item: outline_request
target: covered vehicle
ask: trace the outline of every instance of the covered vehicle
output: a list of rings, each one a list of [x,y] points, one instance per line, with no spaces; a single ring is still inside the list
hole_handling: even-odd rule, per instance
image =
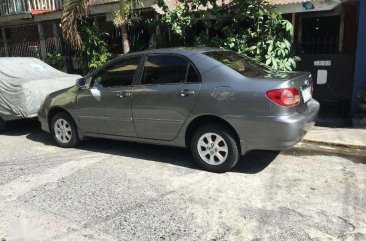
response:
[[[67,74],[55,69],[38,59],[26,57],[10,57],[8,58],[0,58],[0,131],[4,130],[6,121],[18,119],[36,117],[39,109],[43,101],[47,95],[53,92],[70,87],[75,84],[75,81],[81,76]]]

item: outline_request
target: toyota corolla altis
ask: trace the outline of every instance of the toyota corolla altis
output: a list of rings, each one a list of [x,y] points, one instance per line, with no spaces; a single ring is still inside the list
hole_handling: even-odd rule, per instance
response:
[[[297,144],[309,129],[313,126],[319,110],[319,103],[312,98],[312,81],[310,73],[302,72],[276,73],[234,52],[218,49],[182,49],[178,48],[143,51],[124,55],[113,60],[79,80],[74,87],[53,93],[46,98],[39,112],[39,118],[43,130],[50,132],[59,146],[67,148],[76,146],[86,137],[106,138],[190,148],[195,159],[204,169],[215,172],[226,172],[238,162],[239,158],[250,150],[282,150]]]

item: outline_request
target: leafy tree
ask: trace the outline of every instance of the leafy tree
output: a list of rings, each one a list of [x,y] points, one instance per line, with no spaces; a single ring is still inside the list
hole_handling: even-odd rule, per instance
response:
[[[299,58],[295,56],[291,56],[291,42],[293,42],[293,27],[291,23],[283,18],[281,14],[271,9],[265,1],[257,0],[233,0],[226,4],[218,5],[216,0],[194,0],[190,1],[186,1],[173,10],[169,10],[163,1],[158,1],[163,14],[160,24],[167,26],[173,33],[176,37],[183,40],[184,45],[209,46],[228,48],[253,58],[277,70],[288,71],[294,69]],[[194,32],[193,29],[197,29],[199,24],[205,25],[205,29],[200,32]],[[187,33],[191,33],[191,40],[187,41]],[[210,37],[205,30],[210,29]]]
[[[185,4],[185,5],[181,4],[176,7],[176,9],[172,11],[168,11],[164,14],[163,15],[161,20],[171,29],[173,33],[177,35],[185,41],[187,34],[187,30],[193,27],[196,22],[196,18],[192,17],[189,5]]]
[[[64,68],[65,64],[65,57],[61,54],[63,53],[59,52],[55,51],[57,52],[47,53],[47,56],[45,62],[51,66],[59,70],[62,70]]]
[[[63,35],[65,40],[71,44],[74,49],[81,49],[83,45],[83,41],[80,35],[78,26],[78,22],[79,16],[86,16],[89,4],[89,0],[65,0],[63,12],[61,20],[62,30]],[[114,23],[116,26],[121,28],[122,36],[123,52],[126,53],[130,51],[129,41],[128,40],[127,25],[132,15],[134,14],[133,11],[134,6],[141,5],[141,0],[119,0],[119,9],[115,13]]]
[[[78,16],[81,16],[86,14],[87,8],[89,1],[90,0],[65,0],[64,7],[61,19],[62,33],[65,40],[75,49],[81,49],[83,44],[79,31],[78,26]]]
[[[83,47],[79,50],[78,50],[76,54],[79,58],[80,63],[79,63],[82,67],[84,74],[103,65],[107,61],[111,55],[108,49],[108,45],[105,40],[107,34],[99,31],[97,28],[95,22],[90,24],[84,24],[81,28],[80,37],[83,42]]]

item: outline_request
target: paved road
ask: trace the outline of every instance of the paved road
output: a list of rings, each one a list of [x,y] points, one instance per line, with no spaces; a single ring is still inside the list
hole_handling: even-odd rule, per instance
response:
[[[366,159],[350,155],[342,157],[315,151],[306,151],[302,146],[280,153],[259,151],[249,153],[231,173],[215,174],[200,170],[192,161],[189,151],[181,149],[103,140],[90,140],[77,149],[62,149],[55,147],[47,134],[40,131],[37,122],[21,121],[11,124],[10,130],[0,136],[0,239],[11,241],[25,233],[38,240],[172,240],[366,240]]]

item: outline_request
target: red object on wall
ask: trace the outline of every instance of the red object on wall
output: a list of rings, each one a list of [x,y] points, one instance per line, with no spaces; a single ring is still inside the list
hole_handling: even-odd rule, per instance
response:
[[[50,9],[32,9],[31,12],[32,15],[37,15],[50,12],[53,10]]]

